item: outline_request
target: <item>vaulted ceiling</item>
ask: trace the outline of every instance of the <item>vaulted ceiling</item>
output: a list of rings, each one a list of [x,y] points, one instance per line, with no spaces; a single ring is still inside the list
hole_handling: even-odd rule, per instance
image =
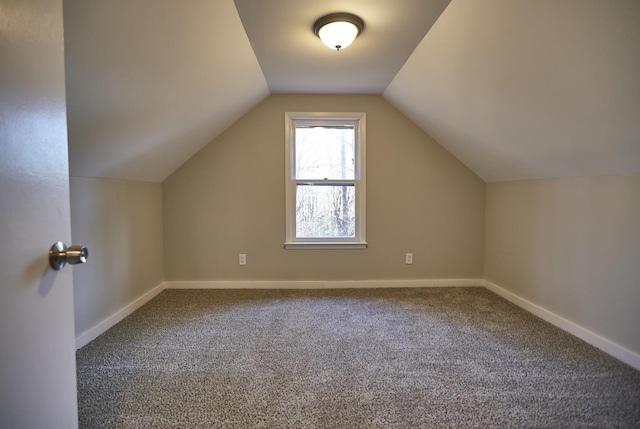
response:
[[[520,180],[561,177],[640,173],[640,20],[639,0],[325,0],[318,2],[291,0],[135,0],[64,0],[65,44],[70,170],[72,176],[117,178],[160,182],[270,93],[348,93],[381,94],[486,181]],[[329,51],[311,32],[312,23],[321,15],[338,11],[349,11],[364,18],[365,30],[352,46],[340,52]]]

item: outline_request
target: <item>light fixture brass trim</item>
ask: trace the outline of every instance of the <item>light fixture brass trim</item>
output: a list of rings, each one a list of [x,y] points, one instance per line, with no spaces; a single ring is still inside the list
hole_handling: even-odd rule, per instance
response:
[[[347,22],[352,24],[356,27],[357,31],[356,37],[360,35],[363,30],[365,25],[363,20],[356,15],[350,13],[344,12],[340,12],[338,13],[334,13],[323,16],[314,22],[313,28],[314,34],[318,37],[320,37],[319,33],[322,28],[326,25],[335,22]],[[337,50],[341,49],[337,45]]]

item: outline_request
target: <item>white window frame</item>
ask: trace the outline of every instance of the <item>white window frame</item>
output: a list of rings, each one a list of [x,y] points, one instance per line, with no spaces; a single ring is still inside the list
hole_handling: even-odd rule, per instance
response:
[[[285,112],[285,162],[286,240],[283,246],[287,249],[363,249],[367,247],[366,236],[366,114],[362,112]],[[355,188],[355,237],[309,238],[296,238],[296,183],[309,181],[295,179],[295,124],[300,122],[305,123],[314,123],[320,125],[327,125],[350,122],[355,123],[355,140],[354,144],[355,160],[355,176],[353,181]]]

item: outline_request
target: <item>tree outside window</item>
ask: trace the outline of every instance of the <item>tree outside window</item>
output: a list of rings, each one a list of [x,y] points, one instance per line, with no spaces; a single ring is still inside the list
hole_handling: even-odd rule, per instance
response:
[[[308,244],[365,244],[364,238],[364,154],[363,127],[364,113],[355,117],[325,116],[303,116],[309,114],[287,114],[287,244],[303,243]]]

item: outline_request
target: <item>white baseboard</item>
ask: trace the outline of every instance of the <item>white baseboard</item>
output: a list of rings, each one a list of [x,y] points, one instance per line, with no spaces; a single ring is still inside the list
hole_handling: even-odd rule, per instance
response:
[[[163,282],[88,330],[82,333],[76,337],[76,349],[81,348],[158,295],[163,289],[330,289],[353,288],[388,288],[447,287],[484,287],[527,311],[564,330],[637,369],[640,370],[640,354],[631,351],[579,325],[553,313],[487,280],[479,279],[397,279],[395,280],[370,280],[286,281],[173,281]]]
[[[543,308],[487,280],[483,280],[484,287],[529,312],[581,339],[640,371],[640,355],[617,344],[581,326]]]
[[[132,302],[100,322],[86,331],[77,336],[75,340],[76,345],[76,349],[79,349],[87,344],[112,327],[126,317],[158,295],[161,291],[165,289],[165,283],[161,283]]]
[[[428,287],[483,287],[483,279],[421,279],[417,280],[413,279],[397,279],[395,280],[338,280],[316,281],[238,281],[234,280],[224,281],[171,281],[165,282],[165,289],[331,289],[354,288],[405,288]]]
[[[356,280],[334,281],[238,281],[234,280],[228,281],[173,281],[163,282],[99,323],[76,337],[76,349],[83,347],[155,297],[164,289],[323,289],[358,288],[445,287],[483,287],[483,279],[432,279],[418,280],[404,279],[402,280]]]

